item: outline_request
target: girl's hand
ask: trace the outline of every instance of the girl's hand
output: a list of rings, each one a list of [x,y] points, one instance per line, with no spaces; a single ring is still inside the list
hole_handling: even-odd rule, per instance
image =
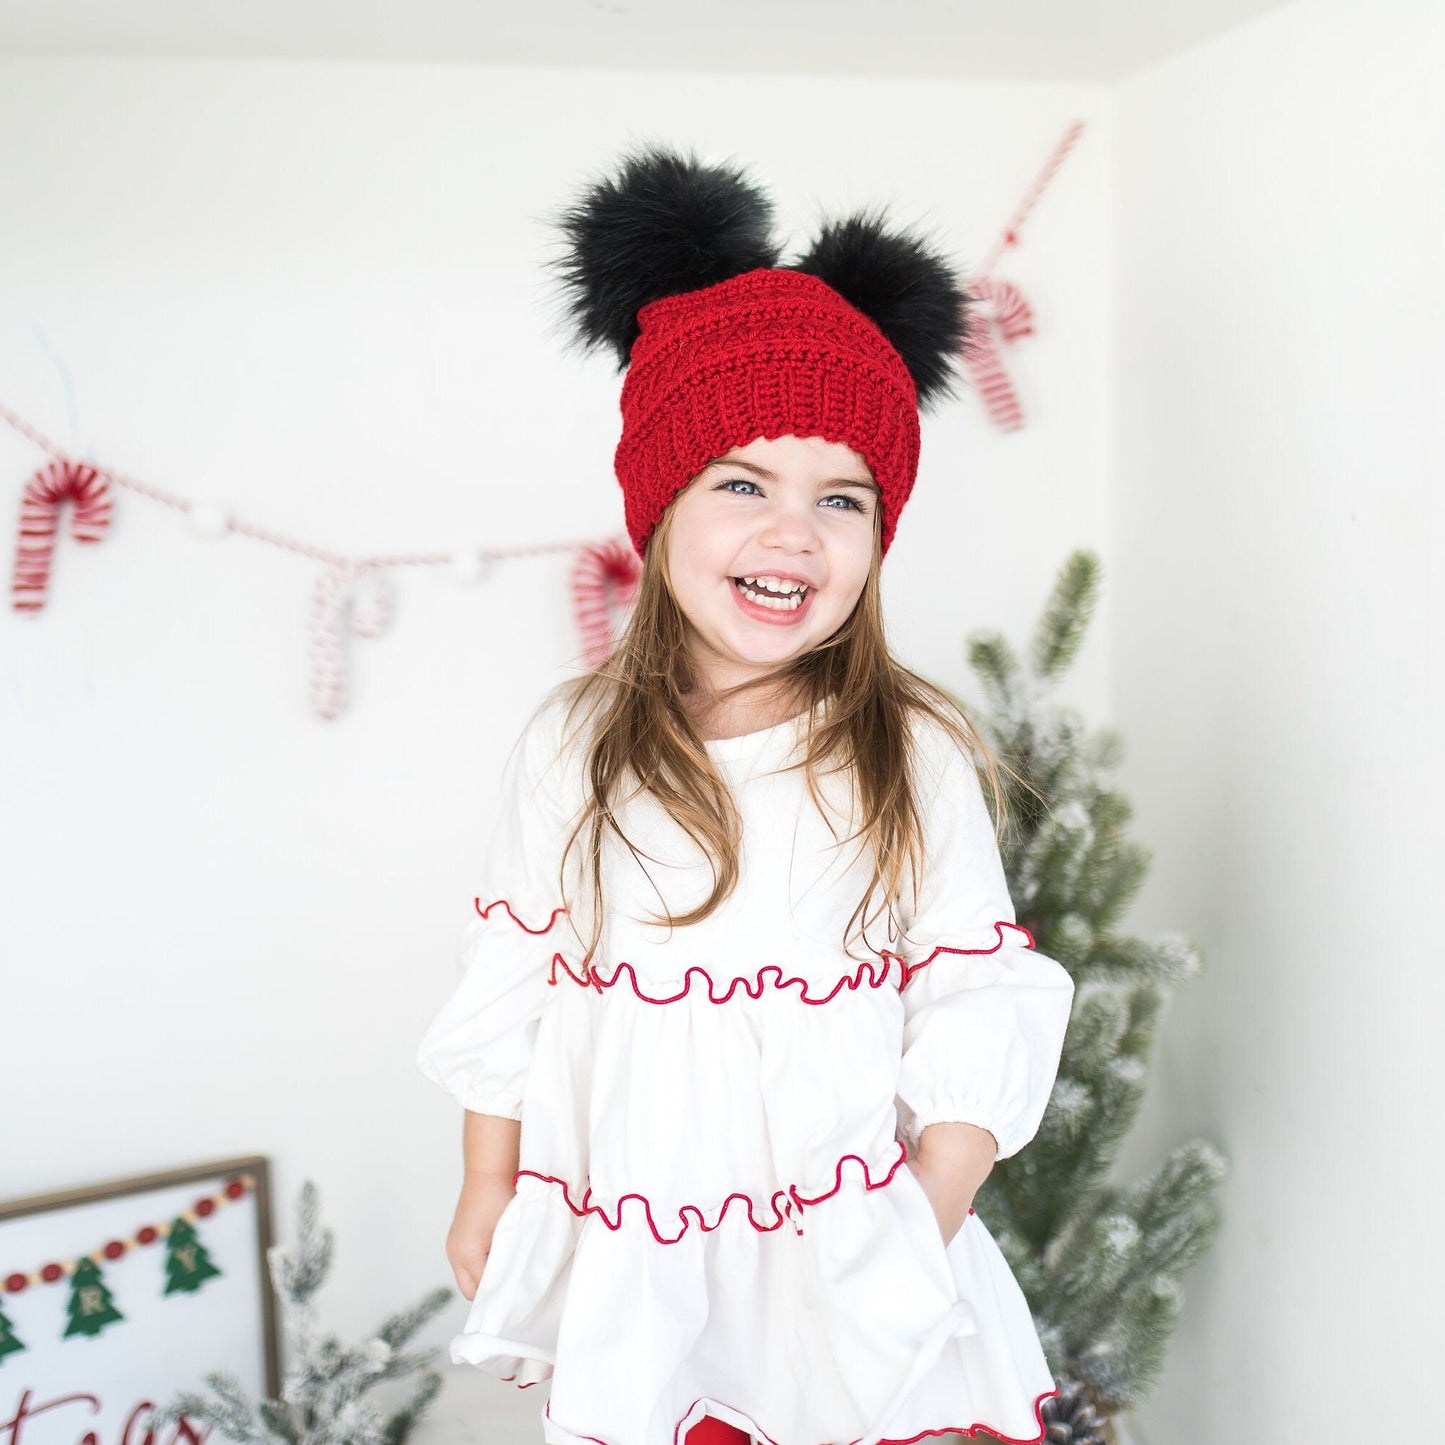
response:
[[[490,1250],[496,1222],[515,1192],[510,1175],[469,1175],[463,1188],[446,1241],[446,1254],[462,1293],[469,1301],[475,1297]]]
[[[988,1131],[972,1124],[948,1122],[928,1125],[922,1132],[917,1156],[907,1162],[933,1207],[945,1244],[950,1243],[966,1220],[977,1191],[992,1170],[997,1147],[995,1137]]]
[[[962,1192],[953,1179],[921,1158],[907,1160],[907,1166],[919,1181],[933,1208],[945,1245],[951,1242],[965,1221],[972,1206],[974,1191]]]

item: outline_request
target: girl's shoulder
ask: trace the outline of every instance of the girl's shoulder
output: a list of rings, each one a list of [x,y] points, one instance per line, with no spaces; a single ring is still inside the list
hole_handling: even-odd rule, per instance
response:
[[[580,679],[568,678],[557,684],[543,695],[524,727],[521,740],[531,746],[559,750],[575,729],[581,696]]]
[[[596,707],[582,688],[583,679],[567,679],[547,692],[534,710],[515,743],[509,765],[534,784],[546,784],[554,793],[565,794],[574,791],[584,771],[591,730],[590,726]]]
[[[917,784],[925,788],[938,786],[948,779],[977,772],[977,760],[973,742],[975,734],[970,723],[960,706],[943,694],[934,702],[910,702],[907,713],[911,758]]]

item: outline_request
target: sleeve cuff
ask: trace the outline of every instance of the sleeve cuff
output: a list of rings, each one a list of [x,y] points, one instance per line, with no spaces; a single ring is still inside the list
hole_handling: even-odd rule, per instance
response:
[[[502,1090],[488,1087],[459,1085],[450,1090],[467,1111],[521,1121],[522,1116],[522,1106],[514,1091]]]
[[[426,1063],[419,1060],[420,1071],[429,1079],[452,1095],[467,1111],[521,1121],[522,1115],[522,1089],[515,1083],[505,1085],[473,1079],[463,1074],[445,1076],[428,1067]]]
[[[971,1124],[992,1134],[998,1145],[994,1158],[998,1161],[1018,1152],[1029,1142],[1029,1138],[1017,1138],[1004,1122],[993,1116],[975,1100],[960,1096],[941,1096],[921,1103],[914,1111],[903,1135],[912,1149],[917,1150],[924,1128],[935,1123],[955,1122]]]

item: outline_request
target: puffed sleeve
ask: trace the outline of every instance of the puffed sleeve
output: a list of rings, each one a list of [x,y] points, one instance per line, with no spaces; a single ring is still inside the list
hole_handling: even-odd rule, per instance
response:
[[[971,1123],[991,1131],[998,1143],[996,1160],[1019,1152],[1036,1135],[1056,1078],[1074,993],[1073,978],[1060,963],[1036,951],[1028,931],[1018,926],[978,774],[970,757],[935,724],[920,732],[916,760],[919,796],[924,818],[925,857],[917,895],[903,918],[903,940],[898,950],[909,970],[901,994],[904,1005],[904,1049],[897,1086],[902,1135],[914,1146],[927,1124],[946,1121]]]
[[[417,1064],[423,1074],[453,1095],[467,1110],[520,1120],[525,1087],[554,953],[563,949],[568,926],[561,895],[560,867],[576,809],[567,807],[557,702],[549,699],[514,746],[504,770],[497,813],[485,851],[470,916],[458,939],[455,960],[461,975],[450,996],[433,1019],[418,1047]]]

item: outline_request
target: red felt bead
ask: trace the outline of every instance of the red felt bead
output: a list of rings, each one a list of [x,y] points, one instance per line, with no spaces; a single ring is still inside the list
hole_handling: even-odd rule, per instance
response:
[[[143,1245],[147,1245],[155,1241],[158,1237],[158,1232],[153,1226],[145,1226],[138,1231],[137,1238],[137,1243]]]
[[[232,1179],[225,1187],[225,1193],[227,1197],[233,1200],[240,1198],[246,1193],[246,1187],[244,1182],[238,1179]]]
[[[61,1277],[64,1273],[62,1266],[57,1263],[51,1263],[44,1266],[40,1272],[42,1279],[46,1282],[53,1282]]]
[[[8,1276],[5,1281],[5,1289],[7,1293],[15,1294],[24,1290],[29,1282],[25,1274],[18,1272]]]
[[[107,1258],[114,1259],[121,1257],[126,1252],[126,1245],[122,1242],[118,1240],[113,1240],[104,1246],[104,1253]]]
[[[213,1200],[209,1199],[200,1199],[195,1206],[195,1211],[198,1215],[203,1217],[207,1216],[214,1211],[215,1205]]]

